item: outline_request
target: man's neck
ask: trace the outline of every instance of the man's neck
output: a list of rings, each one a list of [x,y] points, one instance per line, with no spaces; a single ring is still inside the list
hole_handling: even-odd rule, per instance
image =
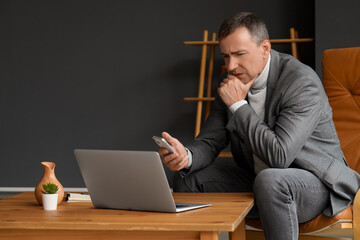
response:
[[[256,79],[251,87],[250,91],[252,92],[256,92],[266,87],[268,75],[269,74],[269,70],[271,58],[270,52],[269,54],[266,63],[262,71],[258,77]]]

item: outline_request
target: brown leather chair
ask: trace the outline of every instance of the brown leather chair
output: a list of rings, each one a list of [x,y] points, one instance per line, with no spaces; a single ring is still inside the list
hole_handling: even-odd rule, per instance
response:
[[[332,49],[324,51],[322,60],[323,68],[323,79],[324,87],[333,111],[333,118],[341,145],[343,151],[350,167],[360,174],[360,47],[354,48]],[[345,239],[340,237],[353,237],[354,240],[360,240],[360,191],[358,191],[355,198],[353,205],[331,218],[322,214],[310,221],[299,225],[300,239],[305,240],[313,239],[326,240]],[[265,239],[259,221],[247,220],[246,223],[248,229],[246,239],[260,240]]]

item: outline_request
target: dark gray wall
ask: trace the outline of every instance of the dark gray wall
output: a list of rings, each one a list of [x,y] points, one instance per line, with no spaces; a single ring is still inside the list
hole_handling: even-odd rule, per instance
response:
[[[316,32],[316,70],[319,75],[322,76],[322,68],[321,64],[322,54],[324,50],[333,48],[360,47],[360,33],[359,29],[360,21],[360,1],[356,0],[332,1],[323,0],[315,0]]]
[[[149,1],[145,0],[118,1],[72,0],[50,1],[46,0],[1,0],[0,5],[0,27],[1,31],[0,46],[1,81],[0,96],[0,187],[34,187],[42,176],[41,161],[54,161],[57,165],[54,172],[64,187],[85,187],[73,155],[73,148],[123,149],[132,150],[157,150],[156,146],[151,139],[152,135],[158,135],[165,129],[185,143],[190,142],[193,136],[196,104],[183,101],[183,97],[196,96],[199,71],[200,48],[182,44],[187,40],[200,40],[204,29],[216,32],[223,19],[237,11],[251,11],[263,17],[267,23],[271,38],[289,38],[289,27],[298,28],[301,37],[314,37],[314,2],[280,0],[272,1],[250,0],[232,0],[221,2],[214,0]],[[314,44],[303,44],[301,48],[303,62],[314,66]],[[290,50],[289,46],[274,46],[274,48],[286,52]],[[217,53],[216,68],[223,62]],[[219,82],[214,81],[214,90]]]

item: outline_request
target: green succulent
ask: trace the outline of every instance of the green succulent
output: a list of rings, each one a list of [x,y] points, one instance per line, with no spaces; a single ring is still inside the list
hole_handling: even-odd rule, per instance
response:
[[[42,184],[43,188],[45,191],[46,192],[42,191],[44,194],[53,194],[58,193],[56,192],[60,189],[59,188],[56,184],[50,183],[46,183],[48,184]]]

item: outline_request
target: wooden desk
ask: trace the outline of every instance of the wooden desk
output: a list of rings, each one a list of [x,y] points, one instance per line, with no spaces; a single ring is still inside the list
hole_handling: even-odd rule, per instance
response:
[[[212,203],[210,207],[179,213],[164,213],[102,209],[95,209],[90,202],[72,203],[62,202],[56,211],[44,211],[42,207],[37,204],[33,192],[26,192],[0,201],[0,239],[120,239],[189,239],[216,240],[220,231],[230,232],[237,239],[245,239],[245,217],[254,204],[253,193],[174,193],[175,201],[184,202]]]

